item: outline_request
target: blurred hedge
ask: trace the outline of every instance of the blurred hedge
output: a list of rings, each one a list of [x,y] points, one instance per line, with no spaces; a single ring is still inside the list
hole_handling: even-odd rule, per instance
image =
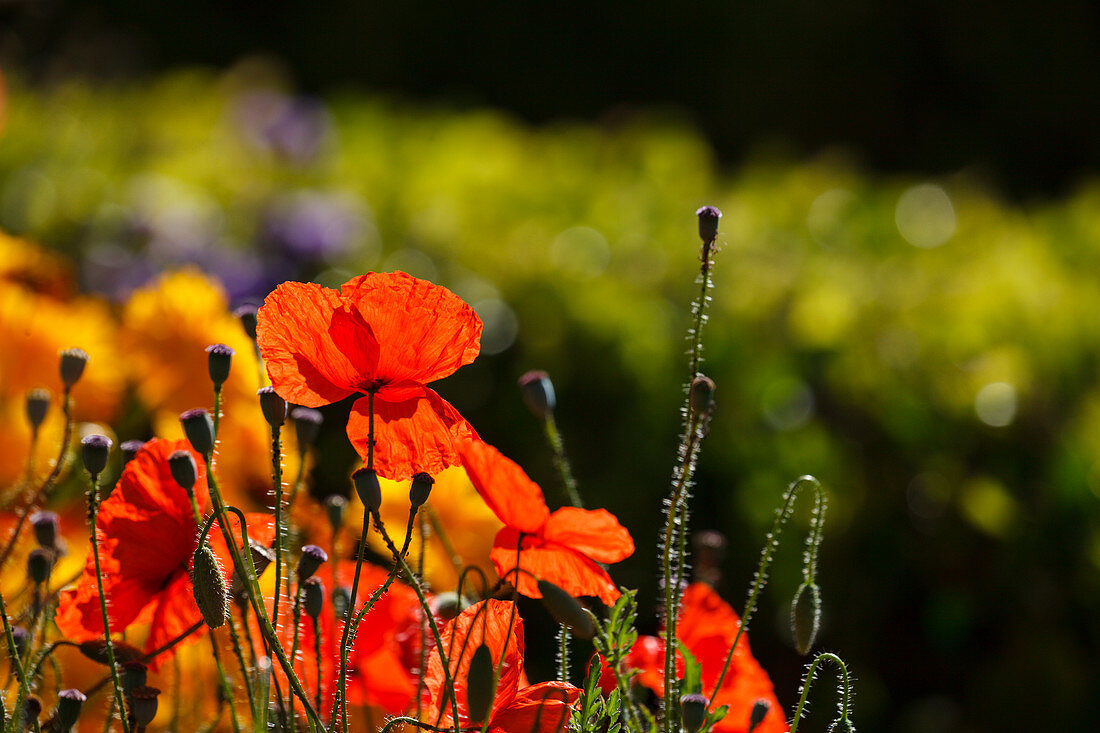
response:
[[[487,323],[486,354],[440,387],[486,438],[523,463],[553,498],[556,482],[536,425],[519,402],[514,380],[529,367],[549,370],[559,392],[561,426],[587,498],[621,515],[641,548],[618,576],[652,604],[656,571],[652,548],[677,437],[684,343],[698,262],[694,209],[711,202],[724,211],[704,369],[718,383],[718,409],[700,466],[694,526],[720,528],[731,537],[723,592],[738,606],[782,485],[804,472],[823,479],[833,497],[821,562],[827,618],[822,641],[852,661],[859,682],[858,719],[870,731],[1053,729],[1098,715],[1100,628],[1100,388],[1096,376],[1100,332],[1100,185],[1089,184],[1062,201],[1010,208],[963,173],[926,181],[868,176],[839,154],[802,161],[761,159],[733,172],[717,171],[710,151],[691,128],[640,118],[616,128],[561,124],[533,129],[498,114],[403,106],[351,93],[322,101],[294,98],[261,69],[245,67],[225,76],[180,71],[143,86],[29,88],[9,79],[7,117],[0,145],[0,226],[74,256],[84,287],[118,300],[156,271],[192,261],[224,279],[237,301],[260,297],[283,278],[313,278],[330,286],[366,269],[403,269],[449,286],[476,306]],[[796,537],[783,553],[752,641],[788,706],[801,663],[784,639],[786,604],[798,581]],[[315,475],[321,493],[345,480],[345,453]]]

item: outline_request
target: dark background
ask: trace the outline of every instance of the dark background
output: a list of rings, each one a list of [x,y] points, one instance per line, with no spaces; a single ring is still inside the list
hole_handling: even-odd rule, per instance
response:
[[[430,0],[402,2],[138,2],[118,0],[90,5],[45,0],[0,6],[5,60],[46,77],[77,72],[108,76],[146,74],[182,64],[228,65],[251,53],[267,53],[283,61],[303,90],[321,92],[350,84],[418,99],[500,107],[535,123],[566,117],[613,121],[631,108],[664,108],[688,116],[705,131],[722,160],[733,163],[762,142],[781,142],[800,154],[839,144],[859,152],[872,168],[934,173],[975,165],[1004,190],[1017,193],[1060,192],[1100,162],[1100,136],[1095,135],[1100,82],[1100,8],[1083,0],[1024,1],[806,2],[707,1],[694,3],[492,2],[441,3]]]

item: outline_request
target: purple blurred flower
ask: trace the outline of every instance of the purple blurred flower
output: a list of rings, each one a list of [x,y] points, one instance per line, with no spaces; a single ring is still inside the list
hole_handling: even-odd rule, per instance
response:
[[[241,95],[235,103],[235,117],[239,127],[249,141],[259,149],[267,150],[298,164],[307,164],[315,159],[329,136],[331,124],[328,112],[320,102],[311,98],[293,97],[272,90],[254,90]]]
[[[294,259],[308,261],[325,261],[344,254],[362,233],[364,222],[361,205],[347,197],[310,191],[304,191],[277,199],[264,215],[261,237],[265,244],[285,253]]]

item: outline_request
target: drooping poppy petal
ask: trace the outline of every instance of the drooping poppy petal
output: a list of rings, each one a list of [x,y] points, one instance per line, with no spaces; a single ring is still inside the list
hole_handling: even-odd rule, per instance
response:
[[[541,488],[527,476],[520,466],[503,455],[494,447],[480,440],[461,442],[459,449],[462,462],[472,483],[487,504],[503,523],[527,534],[537,533],[550,516]]]
[[[615,516],[603,509],[589,510],[572,507],[563,507],[551,513],[541,534],[547,541],[565,545],[599,562],[609,563],[618,562],[632,555],[635,548],[631,535],[618,521]]]
[[[558,586],[573,596],[596,596],[609,606],[619,597],[620,592],[606,571],[597,563],[588,557],[566,546],[546,541],[538,535],[524,535],[521,552],[516,553],[520,534],[514,527],[506,527],[497,534],[490,557],[498,574],[503,577],[508,573],[508,580],[513,583],[520,594],[533,598],[542,598],[537,586],[537,579],[545,580]],[[517,566],[517,555],[519,572],[512,572]]]
[[[167,586],[161,590],[155,601],[153,616],[150,625],[150,631],[145,646],[146,652],[159,648],[201,621],[202,617],[194,600],[190,579],[187,574],[179,573],[172,578]],[[168,657],[163,654],[151,660],[150,665],[154,670]]]
[[[569,719],[572,705],[579,698],[580,689],[566,683],[552,681],[537,684],[520,690],[510,705],[494,718],[489,730],[493,733],[562,733]]]
[[[459,465],[458,445],[463,441],[477,438],[476,431],[454,408],[429,387],[417,386],[403,390],[402,394],[414,394],[412,398],[397,402],[390,402],[382,391],[376,395],[374,401],[374,469],[381,477],[395,480],[404,480],[419,472],[435,474],[450,466]],[[371,425],[368,396],[354,402],[347,426],[348,437],[363,460],[367,461]]]
[[[356,392],[370,374],[361,371],[364,365],[377,362],[378,342],[370,337],[370,331],[357,332],[355,324],[345,316],[333,327],[334,315],[344,307],[339,292],[311,283],[284,282],[269,295],[257,313],[257,342],[261,349],[269,376],[278,393],[288,401],[310,407],[317,407],[338,401]],[[353,345],[362,351],[344,352],[341,347],[350,349]]]
[[[447,289],[401,272],[387,273],[369,273],[350,280],[341,287],[340,294],[344,302],[370,324],[377,342],[387,346],[379,354],[376,373],[389,381],[410,381],[428,383],[450,375],[461,366],[472,362],[479,354],[482,323],[472,308]]]

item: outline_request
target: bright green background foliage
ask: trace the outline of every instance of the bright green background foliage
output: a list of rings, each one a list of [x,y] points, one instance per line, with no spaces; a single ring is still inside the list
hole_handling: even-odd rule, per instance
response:
[[[820,561],[825,617],[820,643],[848,659],[857,678],[856,721],[864,730],[1054,730],[1085,725],[1099,713],[1100,591],[1100,185],[1087,185],[1062,201],[1008,205],[965,172],[930,181],[870,176],[839,153],[797,162],[766,155],[734,172],[715,171],[709,149],[690,128],[661,121],[530,128],[495,114],[412,108],[351,94],[328,100],[328,127],[316,156],[293,162],[249,142],[235,111],[255,79],[187,72],[127,88],[60,87],[34,92],[14,83],[0,150],[0,225],[70,254],[84,265],[107,244],[142,261],[146,242],[127,227],[138,214],[197,225],[212,246],[267,255],[258,244],[262,211],[279,196],[308,189],[351,203],[358,225],[347,254],[286,272],[332,285],[367,269],[404,269],[451,287],[477,307],[487,323],[486,355],[439,386],[487,439],[515,458],[560,502],[538,426],[522,407],[514,380],[530,367],[549,370],[559,393],[559,420],[587,502],[613,510],[633,532],[640,550],[616,577],[642,590],[643,631],[652,631],[657,529],[677,439],[686,333],[699,259],[693,210],[709,202],[724,210],[703,369],[716,381],[718,407],[701,462],[693,526],[723,530],[731,540],[721,592],[739,608],[771,513],[786,483],[804,472],[820,477],[833,498]],[[792,705],[801,664],[785,635],[786,606],[799,581],[796,538],[782,551],[751,640],[785,704]],[[346,457],[316,475],[318,493],[345,491]],[[531,634],[532,654],[551,660],[551,643]],[[832,709],[824,685],[817,711]]]

